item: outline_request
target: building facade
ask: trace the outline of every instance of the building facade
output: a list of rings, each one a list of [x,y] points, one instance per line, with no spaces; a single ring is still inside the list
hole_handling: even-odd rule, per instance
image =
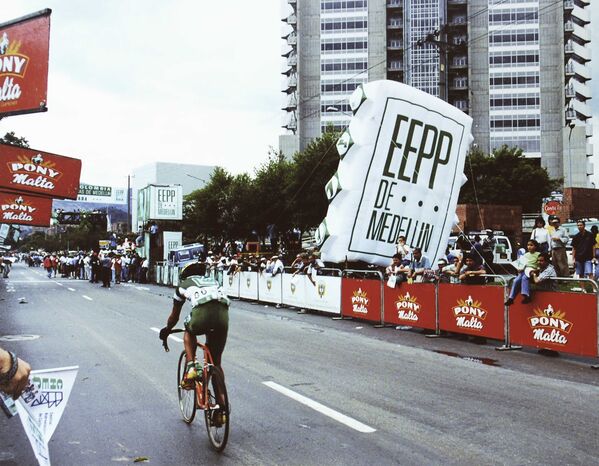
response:
[[[526,157],[537,160],[555,178],[563,178],[565,186],[590,187],[590,177],[594,170],[591,158],[594,148],[588,143],[592,133],[590,98],[590,0],[366,0],[344,1],[322,0],[287,0],[290,13],[282,20],[286,23],[284,106],[286,134],[281,136],[281,150],[288,155],[300,150],[329,127],[340,130],[350,121],[346,98],[361,83],[382,78],[404,82],[445,100],[473,117],[473,135],[478,146],[488,153],[503,145],[521,147]]]

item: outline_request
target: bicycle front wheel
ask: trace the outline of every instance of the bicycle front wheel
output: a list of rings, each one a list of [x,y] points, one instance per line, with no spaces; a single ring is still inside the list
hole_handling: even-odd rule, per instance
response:
[[[195,385],[193,389],[185,389],[181,387],[181,383],[186,370],[186,364],[185,351],[183,351],[180,356],[179,360],[177,376],[177,382],[179,406],[183,419],[187,423],[191,423],[195,417],[196,409],[196,392]]]
[[[212,446],[215,450],[220,452],[225,448],[228,438],[229,432],[230,410],[223,372],[220,368],[213,366],[208,372],[207,379],[205,382],[206,403],[205,412],[205,421],[209,439]]]

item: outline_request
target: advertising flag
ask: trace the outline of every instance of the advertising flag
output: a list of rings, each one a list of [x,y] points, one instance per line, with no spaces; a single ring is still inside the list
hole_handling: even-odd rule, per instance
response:
[[[324,260],[333,262],[362,261],[383,266],[387,265],[395,252],[398,238],[403,235],[411,248],[419,247],[433,263],[444,253],[454,220],[459,192],[464,180],[463,170],[466,154],[472,141],[471,130],[472,119],[466,114],[444,101],[410,86],[392,81],[375,81],[358,87],[351,96],[349,102],[354,114],[348,128],[342,135],[337,144],[340,160],[337,172],[324,189],[330,202],[327,215],[315,235]]]
[[[15,402],[22,424],[30,442],[40,466],[50,466],[48,444],[63,414],[74,384],[79,367],[68,367],[53,369],[32,371],[30,377],[31,384],[21,397]]]
[[[36,194],[56,198],[77,199],[81,169],[81,160],[41,151],[7,144],[0,144],[0,189],[6,189],[14,191]]]
[[[46,9],[36,13],[4,23],[0,24],[0,117],[37,112],[43,112],[47,110],[47,89],[49,50],[50,20],[51,9]]]
[[[50,226],[52,207],[52,199],[26,194],[20,194],[13,192],[0,190],[0,222],[7,224],[13,224],[33,226]]]

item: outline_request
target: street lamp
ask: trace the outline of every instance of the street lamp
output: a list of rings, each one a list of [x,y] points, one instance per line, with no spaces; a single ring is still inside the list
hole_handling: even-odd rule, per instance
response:
[[[326,109],[327,112],[336,112],[341,113],[347,116],[352,117],[352,115],[346,112],[339,110],[341,109],[335,106],[327,106]]]
[[[192,178],[196,179],[203,182],[203,183],[208,184],[208,182],[204,179],[197,177],[193,175],[189,174],[186,173],[185,175]]]
[[[569,187],[573,189],[572,180],[572,165],[571,144],[571,137],[573,129],[574,129],[575,125],[574,121],[571,121],[568,125],[570,129],[568,137],[568,150],[569,168],[569,172],[568,176],[569,180]]]

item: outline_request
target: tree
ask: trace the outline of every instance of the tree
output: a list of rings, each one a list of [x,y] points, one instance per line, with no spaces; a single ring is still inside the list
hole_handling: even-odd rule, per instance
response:
[[[302,230],[318,226],[325,217],[328,209],[328,200],[325,193],[325,186],[335,173],[339,163],[339,155],[337,151],[336,144],[339,134],[335,132],[325,132],[320,137],[313,140],[303,152],[297,153],[294,157],[291,181],[285,194],[288,200],[287,207],[282,213],[288,215],[293,225],[297,226]]]
[[[525,158],[520,148],[503,146],[494,150],[491,155],[486,155],[479,149],[473,149],[468,155],[464,171],[469,180],[461,188],[459,199],[459,203],[497,204],[521,206],[524,212],[539,212],[543,198],[548,196],[551,192],[560,186],[562,180],[550,178],[545,168],[540,167],[536,160]]]
[[[0,138],[0,143],[9,144],[21,147],[28,148],[29,148],[29,145],[28,140],[23,137],[17,137],[14,132],[7,132],[3,138]]]

